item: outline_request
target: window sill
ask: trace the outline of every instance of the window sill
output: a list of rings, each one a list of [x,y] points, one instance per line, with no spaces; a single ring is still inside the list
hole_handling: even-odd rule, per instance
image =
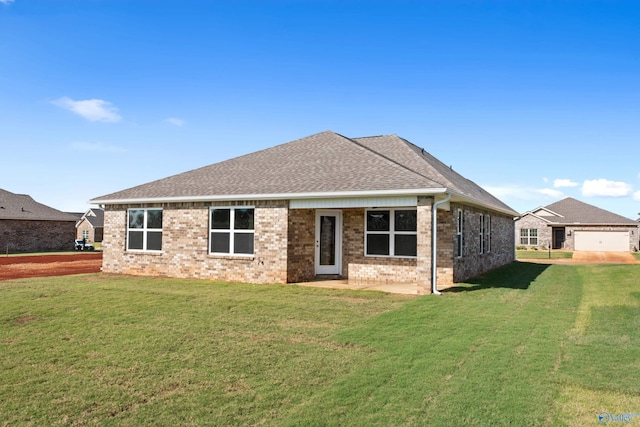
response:
[[[372,255],[364,254],[365,258],[374,258],[393,259],[416,259],[419,257],[415,256],[401,256],[381,255]]]
[[[255,254],[248,255],[236,254],[227,254],[209,253],[208,256],[210,258],[219,259],[236,260],[240,260],[253,261],[255,258]]]
[[[164,253],[163,251],[154,251],[136,250],[126,250],[125,253],[129,254],[142,255],[162,256]]]

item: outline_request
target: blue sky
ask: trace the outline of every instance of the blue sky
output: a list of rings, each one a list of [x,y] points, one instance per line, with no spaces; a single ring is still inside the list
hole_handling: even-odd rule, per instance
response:
[[[37,201],[64,211],[86,211],[89,199],[327,130],[354,137],[395,133],[415,143],[521,212],[571,196],[635,220],[640,208],[640,1],[525,1],[448,1],[263,0],[257,1],[69,0],[0,0],[0,189],[31,195]]]

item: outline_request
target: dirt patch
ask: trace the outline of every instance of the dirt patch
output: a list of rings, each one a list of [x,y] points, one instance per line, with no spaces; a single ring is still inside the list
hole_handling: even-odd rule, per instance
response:
[[[36,316],[32,316],[26,316],[15,319],[14,319],[16,323],[20,324],[24,324],[29,323],[36,320],[37,319]]]
[[[559,259],[522,259],[521,262],[531,262],[545,264],[640,264],[631,253],[625,252],[599,252],[575,251],[573,254],[573,258]]]
[[[102,253],[63,254],[57,255],[22,256],[0,257],[0,280],[6,280],[20,278],[43,277],[90,273],[100,272],[102,265]]]

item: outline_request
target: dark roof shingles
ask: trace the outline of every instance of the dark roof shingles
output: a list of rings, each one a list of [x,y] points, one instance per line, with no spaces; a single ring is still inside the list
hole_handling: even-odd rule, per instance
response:
[[[546,206],[545,208],[562,216],[564,218],[552,219],[552,222],[564,224],[596,224],[637,225],[637,222],[617,214],[580,201],[570,197],[564,199]]]
[[[66,213],[55,209],[37,202],[28,195],[19,194],[15,194],[0,188],[0,219],[23,220],[36,220],[59,221],[71,221],[75,222],[78,218],[72,214]]]
[[[394,135],[351,139],[330,131],[326,131],[311,136],[173,176],[100,197],[92,201],[98,203],[102,200],[151,199],[213,196],[320,193],[448,188],[487,205],[511,211],[513,210],[477,185],[451,170],[432,156],[405,140]]]

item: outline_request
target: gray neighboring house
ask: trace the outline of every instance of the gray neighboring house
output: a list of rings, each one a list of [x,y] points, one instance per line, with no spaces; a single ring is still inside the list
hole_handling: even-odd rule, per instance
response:
[[[86,211],[76,223],[76,239],[85,239],[89,242],[102,242],[103,238],[104,220],[104,210],[99,208],[91,208]]]
[[[0,253],[51,251],[72,250],[75,233],[75,224],[78,219],[75,215],[63,212],[37,202],[27,195],[15,194],[0,188]]]
[[[639,226],[638,222],[611,212],[569,197],[544,207],[538,207],[519,216],[516,220],[516,246],[535,247],[547,249],[550,244],[552,249],[561,249],[573,251],[598,251],[625,252],[638,250],[639,235]]]
[[[91,203],[104,206],[103,271],[109,273],[196,278],[257,283],[296,283],[322,278],[346,278],[352,281],[369,281],[418,284],[420,293],[438,292],[437,285],[462,281],[515,260],[513,219],[517,213],[476,184],[460,175],[419,147],[395,135],[351,138],[327,131],[312,136],[93,199]]]

